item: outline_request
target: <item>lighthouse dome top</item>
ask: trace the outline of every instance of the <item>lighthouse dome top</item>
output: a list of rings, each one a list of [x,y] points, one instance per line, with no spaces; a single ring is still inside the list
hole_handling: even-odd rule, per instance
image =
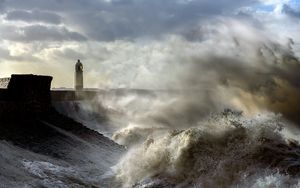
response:
[[[83,66],[80,60],[78,59],[76,64],[75,67],[76,71],[82,71],[83,70]]]

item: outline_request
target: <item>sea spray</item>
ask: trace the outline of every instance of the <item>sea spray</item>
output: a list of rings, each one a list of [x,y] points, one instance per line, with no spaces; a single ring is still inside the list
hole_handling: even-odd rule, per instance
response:
[[[244,185],[248,185],[245,187],[264,187],[269,185],[275,187],[282,187],[290,180],[290,187],[298,185],[300,153],[300,147],[296,141],[287,141],[282,134],[282,130],[288,128],[284,126],[285,122],[278,116],[274,115],[258,116],[252,119],[240,117],[233,113],[227,112],[205,121],[200,122],[198,126],[184,130],[171,131],[163,136],[136,146],[131,148],[115,168],[117,181],[121,182],[126,187],[136,186],[137,187],[150,187],[163,186],[172,187],[176,185],[178,187],[238,187]]]
[[[108,128],[111,133],[111,138],[120,144],[127,146],[128,152],[112,169],[107,178],[111,183],[109,187],[210,187],[297,187],[299,176],[299,146],[296,140],[300,132],[299,128],[295,127],[291,128],[291,124],[283,116],[266,111],[262,111],[257,115],[245,114],[228,109],[221,112],[208,110],[205,116],[197,115],[202,102],[191,105],[185,100],[184,93],[162,96],[158,93],[146,94],[136,94],[129,91],[121,95],[103,96],[101,103],[85,104],[83,105],[102,105],[109,123],[114,126]],[[138,105],[143,107],[139,111]],[[92,111],[92,115],[98,113]]]

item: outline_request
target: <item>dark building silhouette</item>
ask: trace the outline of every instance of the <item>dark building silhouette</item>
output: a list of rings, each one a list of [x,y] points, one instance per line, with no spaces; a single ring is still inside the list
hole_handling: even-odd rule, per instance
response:
[[[50,92],[52,77],[50,76],[30,75],[32,74],[24,75],[18,75],[14,74],[9,78],[4,78],[0,79],[0,117],[5,117],[18,114],[25,114],[32,113],[36,114],[44,112],[48,110],[51,104],[51,94]]]
[[[75,90],[83,90],[83,66],[81,62],[80,61],[79,59],[75,65]]]

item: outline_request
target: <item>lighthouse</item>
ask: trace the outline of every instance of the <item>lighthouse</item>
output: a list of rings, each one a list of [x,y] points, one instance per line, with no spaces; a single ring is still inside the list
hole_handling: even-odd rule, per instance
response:
[[[78,59],[77,63],[75,65],[75,90],[83,90],[83,66],[79,59]]]

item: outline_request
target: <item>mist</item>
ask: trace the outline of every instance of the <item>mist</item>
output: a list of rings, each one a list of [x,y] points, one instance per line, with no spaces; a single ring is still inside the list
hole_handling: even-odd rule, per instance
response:
[[[288,38],[284,41],[278,40],[267,32],[241,20],[229,18],[221,18],[202,25],[195,35],[196,39],[192,41],[184,36],[176,35],[166,36],[163,41],[154,41],[138,45],[133,43],[117,41],[111,47],[116,54],[107,62],[103,62],[102,67],[111,66],[107,70],[107,81],[99,83],[99,87],[106,89],[107,94],[98,96],[91,102],[87,101],[76,104],[82,107],[82,111],[74,112],[67,107],[63,112],[89,124],[93,129],[97,129],[101,132],[108,132],[120,144],[129,145],[144,141],[155,132],[160,135],[168,130],[185,129],[192,127],[196,127],[214,114],[221,113],[228,109],[242,113],[247,117],[254,117],[259,114],[274,113],[295,124],[299,123],[298,113],[300,77],[298,73],[300,69],[299,59],[294,52],[294,45],[292,39]],[[90,118],[97,114],[100,118],[92,120],[92,124]],[[112,90],[110,88],[120,88],[120,92]],[[97,125],[98,120],[103,121]]]
[[[279,41],[267,32],[239,20],[229,18],[227,19],[219,19],[201,26],[197,34],[198,40],[191,41],[183,36],[171,35],[165,38],[163,43],[151,42],[138,47],[131,44],[123,52],[116,51],[117,55],[111,61],[126,59],[121,65],[116,63],[110,71],[115,70],[116,72],[109,72],[117,77],[111,77],[110,88],[122,88],[143,89],[155,91],[165,91],[164,96],[157,92],[154,98],[158,102],[143,103],[139,106],[130,105],[140,102],[133,102],[138,96],[133,96],[124,103],[116,102],[119,110],[127,111],[142,112],[142,114],[130,114],[138,121],[151,124],[161,124],[165,126],[177,128],[190,127],[196,125],[198,121],[210,114],[228,108],[244,112],[245,115],[253,115],[266,112],[271,112],[281,114],[289,120],[298,123],[298,113],[300,77],[298,73],[300,68],[299,59],[293,50],[293,41],[288,38],[284,41]],[[100,97],[98,101],[105,104],[105,99]],[[111,97],[115,100],[121,101],[121,99]],[[116,76],[121,72],[123,76]],[[131,56],[129,60],[126,55]],[[143,109],[145,104],[147,110]],[[125,64],[127,68],[123,69]]]
[[[71,97],[60,97],[49,99],[49,107],[41,117],[34,116],[27,126],[18,127],[24,122],[13,114],[12,128],[8,122],[3,122],[5,141],[0,142],[4,152],[0,157],[0,162],[8,161],[0,173],[5,185],[33,187],[39,185],[47,187],[81,186],[130,187],[300,187],[300,138],[300,107],[300,89],[299,2],[292,0],[279,1],[275,0],[227,0],[216,2],[209,0],[99,0],[56,1],[16,0],[0,1],[0,77],[8,77],[12,74],[33,74],[53,76],[52,93],[70,93]],[[78,58],[83,64],[83,86],[74,91],[74,66]],[[23,145],[17,145],[9,140],[15,141],[14,134]],[[26,143],[27,138],[35,145],[31,146]],[[51,134],[51,140],[43,137]]]

